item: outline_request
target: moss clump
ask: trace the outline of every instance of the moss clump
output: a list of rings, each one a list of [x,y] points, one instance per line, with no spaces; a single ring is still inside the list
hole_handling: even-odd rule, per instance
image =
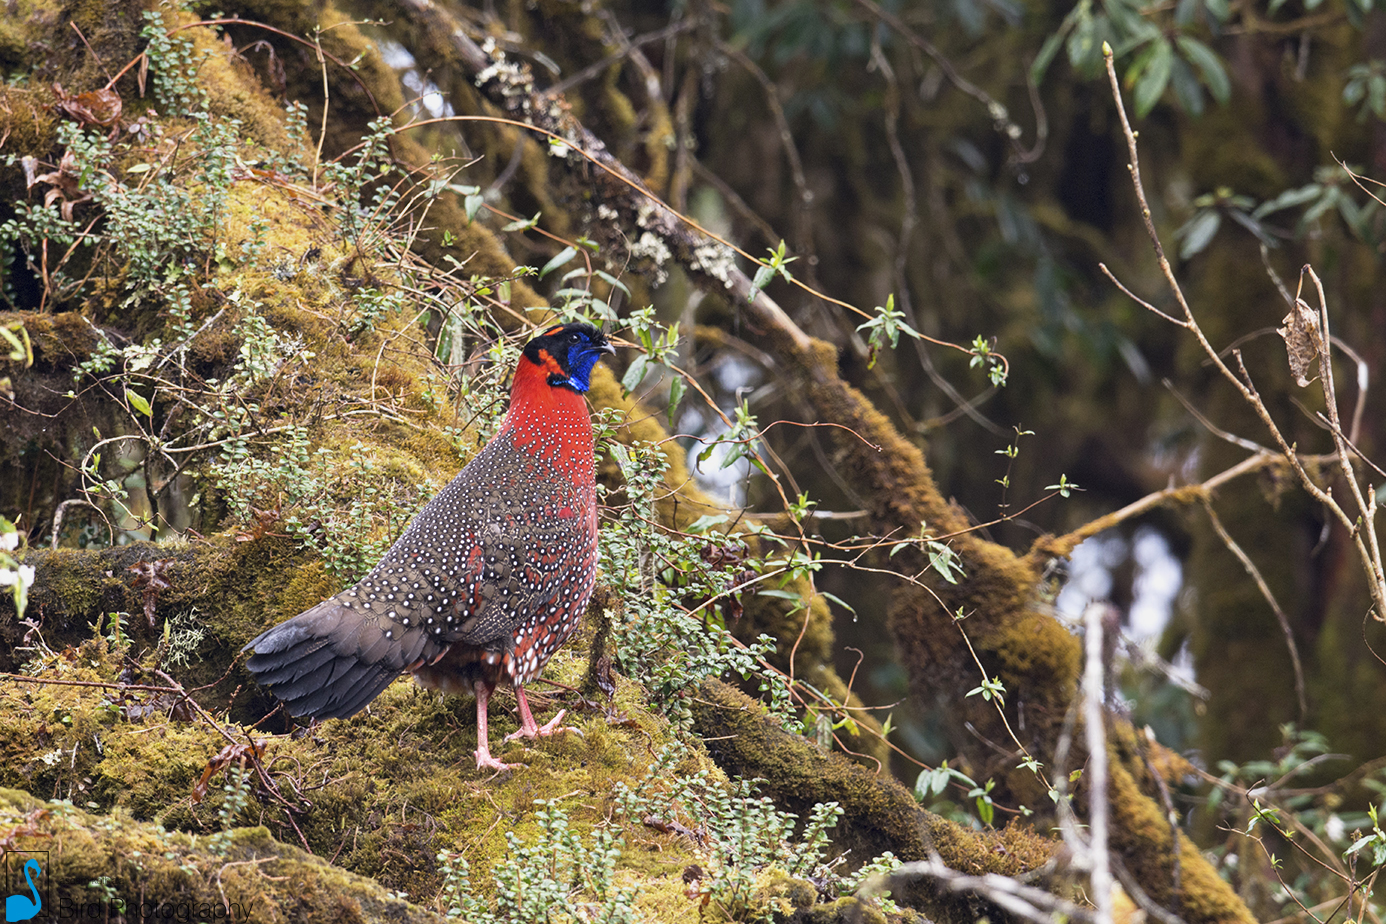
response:
[[[1172,827],[1167,816],[1148,792],[1143,792],[1140,779],[1127,768],[1143,766],[1137,736],[1131,729],[1118,729],[1107,744],[1111,755],[1109,793],[1113,814],[1112,843],[1139,882],[1151,883],[1150,898],[1162,907],[1173,908],[1186,920],[1248,924],[1254,919],[1233,890],[1207,863],[1199,862],[1199,850],[1181,831]],[[1176,894],[1172,887],[1174,881],[1172,855],[1177,850],[1180,858],[1181,886]],[[1153,789],[1151,781],[1145,779],[1146,789]]]
[[[369,879],[352,875],[298,849],[275,841],[264,827],[238,828],[216,838],[171,831],[118,810],[108,815],[94,815],[65,802],[43,802],[22,791],[0,788],[0,827],[7,835],[7,849],[43,859],[44,898],[59,916],[170,918],[181,920],[292,920],[306,922],[359,922],[384,919],[421,924],[445,919],[400,899]]]
[[[906,789],[891,778],[873,775],[841,755],[823,751],[802,738],[786,733],[765,715],[762,705],[720,683],[705,683],[695,708],[695,726],[719,765],[736,777],[764,779],[764,790],[777,803],[803,816],[815,802],[837,800],[845,812],[835,836],[836,844],[850,849],[853,857],[870,858],[888,850],[904,860],[925,859],[936,851],[950,868],[973,874],[991,872],[1013,876],[1039,869],[1053,857],[1056,844],[1017,822],[998,832],[978,833],[923,811]],[[942,920],[970,919],[955,900],[923,886],[913,898],[923,902],[931,917]]]

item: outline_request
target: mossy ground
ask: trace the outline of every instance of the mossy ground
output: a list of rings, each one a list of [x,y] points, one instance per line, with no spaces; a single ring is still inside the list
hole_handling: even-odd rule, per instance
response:
[[[217,838],[175,831],[137,819],[121,809],[97,815],[65,802],[43,802],[24,792],[0,788],[0,831],[17,858],[32,857],[42,861],[38,883],[45,912],[63,918],[102,920],[150,919],[259,921],[348,922],[387,920],[406,922],[439,922],[445,919],[392,895],[372,881],[346,872],[297,848],[277,842],[264,827],[242,827]]]
[[[299,844],[342,869],[439,911],[442,878],[434,857],[442,850],[465,858],[473,869],[472,886],[489,892],[492,870],[507,861],[507,833],[529,843],[539,834],[534,812],[541,801],[562,807],[576,831],[615,824],[626,837],[621,878],[637,886],[649,919],[694,921],[697,905],[681,879],[684,868],[703,861],[688,838],[612,816],[612,791],[617,781],[637,789],[656,756],[673,739],[667,721],[643,707],[643,692],[623,680],[610,700],[597,705],[565,693],[572,731],[534,742],[500,743],[516,726],[513,697],[501,693],[492,703],[492,740],[496,755],[521,767],[498,774],[475,769],[475,707],[470,697],[440,696],[401,680],[356,718],[274,736],[194,711],[172,694],[114,689],[139,672],[130,648],[97,638],[64,652],[37,651],[24,667],[29,680],[10,679],[0,686],[0,785],[79,808],[83,825],[141,826],[145,836],[174,844],[145,854],[178,852],[177,843],[206,849],[227,824],[223,814],[233,809],[222,786],[236,773],[237,762],[210,774],[204,798],[193,795],[206,768],[228,744],[263,741],[263,778],[247,772],[250,803],[233,818],[237,836]],[[548,675],[565,687],[578,684],[587,665],[579,651],[564,651],[551,663]],[[143,871],[113,865],[102,872],[115,878],[128,901],[135,883],[156,887]],[[706,753],[694,747],[676,771],[681,775],[714,769]],[[533,699],[536,710],[555,709],[540,684]],[[119,855],[122,848],[107,844],[101,849]]]

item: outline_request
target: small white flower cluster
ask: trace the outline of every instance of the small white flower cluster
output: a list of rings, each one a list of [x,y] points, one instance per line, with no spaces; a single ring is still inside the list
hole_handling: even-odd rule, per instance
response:
[[[35,577],[35,566],[19,564],[12,553],[18,549],[20,536],[14,525],[4,518],[0,518],[0,588],[9,587],[14,597],[17,613],[22,617],[26,602],[28,589],[33,585]]]
[[[715,279],[722,281],[725,287],[729,289],[734,285],[733,272],[735,266],[734,253],[726,246],[710,240],[700,243],[695,247],[690,264],[693,269],[703,272]]]
[[[498,48],[493,37],[488,37],[482,46],[482,50],[491,58],[491,63],[476,74],[473,80],[476,86],[481,87],[495,80],[504,98],[527,97],[532,94],[534,87],[532,77],[526,68],[507,60],[504,51]]]
[[[25,591],[34,583],[35,567],[26,565],[19,565],[13,568],[6,566],[0,566],[0,587],[11,586],[21,582]]]
[[[667,281],[668,273],[665,267],[672,255],[667,245],[660,238],[650,231],[644,231],[638,240],[630,245],[630,254],[633,259],[646,259],[650,261],[654,285],[657,287]]]

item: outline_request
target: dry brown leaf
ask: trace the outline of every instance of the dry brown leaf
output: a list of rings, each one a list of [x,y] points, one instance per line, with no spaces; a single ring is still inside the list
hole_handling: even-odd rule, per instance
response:
[[[119,121],[123,107],[121,97],[113,90],[105,88],[68,96],[60,85],[55,83],[53,89],[58,98],[57,106],[68,116],[86,125],[100,125],[104,127],[110,127]]]
[[[61,214],[65,219],[72,220],[74,205],[91,200],[91,194],[82,192],[80,185],[80,172],[74,155],[69,151],[64,153],[56,171],[37,176],[37,161],[31,158],[26,158],[23,164],[28,188],[41,184],[53,187],[46,192],[44,200],[45,208],[57,201],[61,201]]]
[[[227,745],[216,755],[210,759],[199,780],[194,786],[191,795],[192,804],[198,804],[205,798],[210,780],[218,772],[222,771],[233,762],[246,760],[257,761],[262,757],[267,741],[263,739],[249,739],[247,743],[235,743]]]
[[[1282,321],[1283,326],[1277,331],[1286,343],[1290,369],[1298,385],[1304,387],[1311,384],[1307,374],[1312,363],[1319,358],[1322,348],[1322,340],[1318,324],[1319,320],[1318,314],[1301,299],[1297,299],[1295,305]]]

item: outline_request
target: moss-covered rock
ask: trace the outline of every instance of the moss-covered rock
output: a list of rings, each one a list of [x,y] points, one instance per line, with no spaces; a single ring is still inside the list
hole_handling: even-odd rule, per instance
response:
[[[16,789],[0,789],[0,826],[13,862],[38,858],[41,871],[36,881],[44,912],[61,918],[83,916],[93,919],[144,919],[333,922],[397,921],[421,924],[445,921],[443,916],[414,905],[370,879],[347,872],[298,848],[276,841],[265,827],[238,828],[210,836],[168,830],[158,824],[137,820],[122,810],[103,815],[89,813],[64,800],[44,801]]]

